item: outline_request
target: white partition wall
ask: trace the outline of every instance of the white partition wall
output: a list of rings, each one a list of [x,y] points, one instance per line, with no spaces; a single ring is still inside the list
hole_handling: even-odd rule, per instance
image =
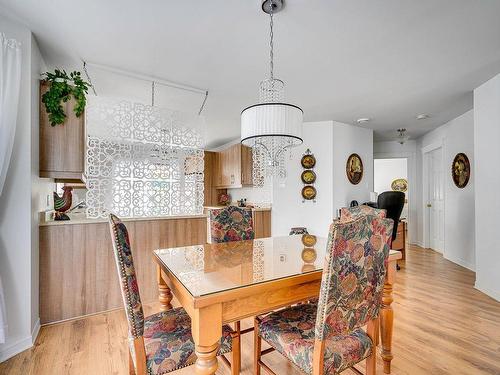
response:
[[[475,173],[475,222],[476,234],[475,238],[476,260],[476,288],[500,301],[500,246],[498,230],[500,219],[500,176],[499,172],[500,158],[500,74],[474,90],[474,137],[475,159],[472,173]]]

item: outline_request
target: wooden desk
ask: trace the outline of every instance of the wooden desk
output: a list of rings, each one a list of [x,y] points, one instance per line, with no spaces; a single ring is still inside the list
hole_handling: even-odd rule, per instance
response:
[[[307,263],[302,258],[303,246],[300,235],[232,242],[221,244],[211,244],[159,250],[154,252],[158,272],[159,298],[162,310],[171,309],[172,292],[192,319],[192,333],[196,348],[197,361],[194,366],[197,375],[213,375],[218,367],[216,356],[223,324],[237,321],[318,297],[320,289],[322,270],[327,240],[319,237],[315,246],[316,252],[315,261]],[[384,362],[384,372],[390,373],[393,318],[392,303],[392,285],[395,281],[396,261],[401,258],[400,252],[391,250],[387,275],[383,293],[383,301],[381,315],[381,336],[382,348],[381,355]]]
[[[407,223],[404,221],[400,221],[397,228],[397,234],[396,238],[392,243],[392,249],[400,251],[402,254],[402,260],[405,260],[406,238]]]

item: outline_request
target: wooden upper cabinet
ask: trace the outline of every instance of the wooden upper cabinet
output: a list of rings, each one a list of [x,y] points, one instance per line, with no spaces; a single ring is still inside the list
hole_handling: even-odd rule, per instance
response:
[[[52,178],[60,180],[82,180],[84,171],[85,143],[84,118],[84,113],[79,117],[75,116],[73,109],[75,102],[74,98],[63,104],[64,109],[67,117],[65,123],[60,125],[51,126],[45,107],[41,100],[42,96],[49,88],[49,84],[44,81],[40,81],[40,104],[39,163],[39,173],[40,177]]]
[[[251,148],[240,144],[236,144],[216,154],[216,162],[215,185],[219,188],[234,188],[252,185],[252,155]]]

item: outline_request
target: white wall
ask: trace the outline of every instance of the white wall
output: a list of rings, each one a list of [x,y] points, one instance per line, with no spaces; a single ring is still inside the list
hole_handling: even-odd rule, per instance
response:
[[[29,29],[16,20],[0,15],[0,32],[4,32],[8,38],[14,38],[22,44],[22,63],[21,86],[16,131],[13,151],[7,177],[0,201],[0,273],[3,283],[6,301],[8,330],[7,343],[0,345],[0,362],[31,346],[39,328],[38,309],[38,219],[39,197],[34,191],[45,191],[51,187],[50,182],[38,180],[38,75],[43,64],[37,45]]]
[[[369,200],[369,194],[373,189],[373,130],[356,126],[335,122],[333,136],[333,188],[333,214],[336,218],[339,209],[348,205],[353,200],[357,200],[360,204]],[[364,174],[360,183],[356,185],[351,184],[348,180],[346,174],[346,162],[348,158],[352,153],[356,153],[361,157],[364,168]]]
[[[500,244],[499,240],[500,206],[500,197],[499,193],[500,179],[499,171],[500,159],[500,74],[474,90],[474,136],[475,158],[473,173],[475,174],[475,209],[477,213],[475,220],[476,235],[475,239],[476,251],[476,288],[500,301]]]
[[[468,157],[472,166],[474,162],[474,112],[472,110],[417,139],[417,147],[420,151],[441,145],[443,152],[443,169],[445,173],[445,182],[444,186],[445,192],[445,248],[443,253],[444,257],[471,270],[475,270],[475,255],[474,251],[475,245],[474,239],[475,233],[475,206],[474,199],[475,177],[475,169],[473,168],[468,185],[462,189],[457,188],[452,180],[451,171],[452,162],[457,153],[464,152]],[[425,195],[425,189],[420,189],[419,193],[418,210],[419,241],[424,244],[424,216],[426,212],[427,197]],[[419,152],[418,162],[419,180],[425,183],[425,169],[423,153]]]
[[[407,160],[404,158],[395,158],[391,159],[374,159],[374,191],[379,194],[386,191],[392,191],[391,183],[396,179],[407,179]]]
[[[332,121],[304,123],[303,134],[304,144],[294,152],[293,158],[288,165],[288,177],[284,185],[274,184],[272,224],[273,235],[287,235],[291,227],[300,226],[305,226],[310,233],[324,236],[328,234],[329,225],[336,216],[339,209],[348,205],[353,200],[357,200],[361,203],[369,200],[369,194],[373,187],[373,130]],[[313,152],[317,160],[315,171],[317,175],[315,186],[317,190],[317,197],[316,202],[302,202],[301,191],[303,184],[300,179],[300,175],[303,170],[300,164],[300,160],[307,147]],[[362,181],[357,185],[353,185],[348,181],[345,171],[347,159],[351,153],[358,153],[362,159],[364,167],[364,175]]]
[[[302,145],[293,149],[290,159],[287,163],[287,178],[283,181],[275,181],[269,186],[262,189],[256,188],[228,189],[234,201],[245,197],[251,203],[272,203],[272,236],[288,235],[291,227],[303,226],[307,228],[310,233],[322,236],[327,236],[330,224],[340,208],[347,206],[353,199],[361,203],[369,200],[369,194],[373,189],[373,130],[332,121],[304,122],[302,137],[304,141]],[[303,170],[299,161],[308,148],[313,152],[317,160],[314,170],[318,176],[315,185],[317,192],[316,202],[310,201],[302,202],[301,190],[304,185],[301,181],[300,176]],[[362,159],[364,167],[364,175],[362,181],[357,185],[352,185],[348,180],[345,172],[345,168],[348,156],[353,153],[358,153]],[[237,142],[236,140],[216,149],[221,150]]]
[[[273,236],[288,235],[291,227],[303,226],[308,228],[309,233],[323,236],[327,235],[329,226],[332,220],[333,194],[333,149],[332,144],[334,128],[334,121],[323,121],[325,122],[304,123],[302,136],[305,143],[293,150],[292,158],[287,166],[287,179],[282,183],[273,183],[272,230]],[[314,170],[317,176],[315,186],[317,190],[316,202],[308,201],[302,202],[301,190],[304,185],[300,178],[303,169],[300,162],[302,156],[308,147],[317,160]]]

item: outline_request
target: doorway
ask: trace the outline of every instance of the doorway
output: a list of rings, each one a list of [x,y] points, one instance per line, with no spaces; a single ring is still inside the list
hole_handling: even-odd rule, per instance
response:
[[[406,222],[408,229],[410,220],[409,215],[409,195],[410,193],[408,179],[408,160],[405,156],[400,158],[378,158],[374,159],[374,192],[378,194],[387,191],[399,190],[405,192],[405,204],[401,216],[401,220]]]
[[[428,239],[427,243],[429,248],[438,252],[443,253],[445,248],[444,226],[444,181],[443,158],[443,153],[442,146],[426,153],[427,165],[427,181],[426,210]]]

